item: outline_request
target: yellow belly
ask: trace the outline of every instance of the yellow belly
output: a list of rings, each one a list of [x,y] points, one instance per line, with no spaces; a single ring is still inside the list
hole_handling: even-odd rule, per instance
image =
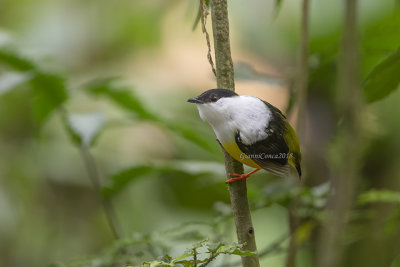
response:
[[[233,143],[226,144],[222,144],[225,150],[235,159],[243,164],[247,165],[251,167],[260,169],[262,168],[258,165],[251,159],[245,156],[245,152],[244,154],[237,145],[236,142],[231,142]]]

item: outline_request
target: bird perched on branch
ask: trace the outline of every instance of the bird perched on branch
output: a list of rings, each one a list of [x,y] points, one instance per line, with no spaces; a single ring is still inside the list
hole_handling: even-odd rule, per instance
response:
[[[219,141],[225,150],[235,159],[243,164],[247,165],[256,169],[247,174],[241,174],[229,173],[231,178],[225,182],[229,183],[247,178],[261,168],[279,176],[290,176],[301,177],[301,156],[298,139],[294,130],[280,110],[267,102],[252,96],[240,96],[233,91],[225,89],[211,89],[196,97],[190,98],[187,102],[195,103],[199,111],[200,116],[202,120],[208,122],[212,127]]]

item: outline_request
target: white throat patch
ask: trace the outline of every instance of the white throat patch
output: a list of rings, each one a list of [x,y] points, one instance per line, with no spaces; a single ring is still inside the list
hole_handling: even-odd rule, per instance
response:
[[[209,123],[212,127],[219,140],[223,144],[228,144],[235,141],[235,134],[239,131],[242,142],[247,145],[250,145],[267,137],[266,130],[271,119],[272,113],[266,104],[256,97],[248,96],[234,96],[219,99],[216,103],[196,104],[201,118]]]

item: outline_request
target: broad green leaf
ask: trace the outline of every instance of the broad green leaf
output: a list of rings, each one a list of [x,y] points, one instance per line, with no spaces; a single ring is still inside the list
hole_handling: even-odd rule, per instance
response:
[[[178,134],[206,150],[212,153],[216,153],[218,150],[218,145],[210,143],[209,139],[204,137],[203,135],[199,133],[189,125],[185,125],[171,121],[167,121],[160,116],[155,114],[145,107],[145,106],[134,94],[127,85],[122,84],[119,80],[112,78],[95,81],[88,85],[88,89],[91,94],[107,97],[120,107],[126,110],[141,120],[148,120],[157,122],[166,127],[171,131]]]
[[[358,203],[361,204],[365,204],[379,202],[388,202],[400,204],[400,192],[387,190],[370,190],[368,191],[363,193],[359,195],[358,199]]]
[[[122,84],[119,80],[112,78],[107,78],[109,79],[99,80],[89,84],[88,89],[91,94],[97,95],[106,96],[116,104],[122,108],[130,112],[136,116],[140,119],[147,120],[157,121],[160,119],[158,117],[148,110],[126,85]]]
[[[193,255],[193,253],[185,253],[181,255],[171,261],[173,263],[177,263],[177,262],[186,258],[194,256]]]
[[[239,249],[233,249],[235,250],[228,252],[230,253],[226,253],[224,254],[229,254],[243,256],[251,256],[256,254],[255,252],[247,251],[248,250],[244,251],[243,251]]]
[[[236,243],[230,244],[225,244],[221,243],[218,247],[216,251],[218,253],[233,255],[246,256],[250,256],[255,255],[255,253],[250,251],[242,251],[243,245],[237,244]]]
[[[364,88],[366,99],[369,103],[382,99],[398,88],[400,83],[400,49],[395,53],[390,55],[384,60],[375,67],[370,73],[364,82]]]
[[[110,186],[104,187],[102,192],[104,196],[109,197],[119,192],[124,188],[131,182],[136,179],[140,178],[153,172],[158,172],[156,171],[158,170],[151,166],[137,166],[121,172],[117,174],[112,176],[112,182]]]
[[[67,98],[65,83],[64,79],[60,76],[41,72],[37,66],[32,62],[12,51],[4,49],[0,49],[0,62],[6,64],[12,68],[32,74],[31,80],[31,84],[33,88],[34,105],[34,117],[40,126],[49,115],[63,103]]]
[[[165,255],[164,255],[163,259],[165,259],[169,262],[173,261],[172,260],[172,257],[167,254]]]
[[[113,176],[111,180],[112,181],[110,185],[103,188],[103,194],[108,197],[112,196],[118,193],[123,189],[130,183],[137,179],[145,176],[151,174],[156,175],[170,173],[183,173],[188,176],[192,176],[194,177],[198,175],[204,174],[225,175],[224,166],[222,163],[209,162],[189,161],[173,161],[165,163],[156,163],[152,165],[142,165],[133,167],[129,169],[123,171]]]
[[[101,129],[105,122],[104,114],[97,112],[96,113],[80,114],[71,114],[67,115],[67,128],[73,140],[79,145],[85,148],[89,147],[93,144]]]
[[[209,138],[205,138],[202,134],[190,125],[185,125],[181,123],[179,123],[164,121],[164,125],[172,131],[176,133],[195,144],[207,151],[211,152],[212,153],[217,153],[219,150],[219,146],[217,142],[211,144]]]
[[[373,23],[373,25],[367,27],[363,36],[363,41],[362,39],[363,47],[367,53],[377,51],[383,52],[388,51],[396,51],[400,43],[400,9],[398,8],[392,12],[388,12],[388,15],[380,19]]]
[[[5,93],[20,85],[28,81],[32,78],[33,74],[29,72],[6,72],[0,75],[0,95]]]
[[[65,81],[62,77],[55,75],[42,73],[38,73],[32,78],[31,83],[33,88],[34,96],[34,115],[37,122],[41,125],[53,111],[61,106],[67,99],[67,95],[65,85]]]
[[[21,71],[25,71],[34,70],[38,68],[30,61],[26,59],[14,52],[10,50],[2,48],[0,48],[0,62],[1,62],[8,65],[13,68]]]

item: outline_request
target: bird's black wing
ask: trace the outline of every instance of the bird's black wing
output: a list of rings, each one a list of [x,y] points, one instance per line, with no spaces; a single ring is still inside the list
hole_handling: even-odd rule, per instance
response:
[[[275,174],[282,176],[288,176],[291,167],[288,164],[288,158],[289,148],[283,136],[286,131],[285,121],[286,117],[281,113],[279,109],[264,101],[263,101],[268,107],[274,115],[271,119],[268,126],[265,130],[267,134],[267,138],[264,139],[250,145],[247,145],[243,143],[240,136],[240,132],[237,132],[235,139],[237,144],[243,153],[244,153],[261,167]]]
[[[288,167],[288,157],[289,149],[282,135],[283,131],[284,130],[279,128],[282,127],[279,122],[271,121],[268,129],[266,129],[266,133],[268,134],[267,138],[259,141],[250,145],[247,145],[243,143],[240,136],[240,132],[237,132],[236,137],[235,135],[236,142],[241,151],[246,154],[247,157],[249,157],[261,167],[269,171],[278,175],[283,176],[287,175],[289,170]]]

